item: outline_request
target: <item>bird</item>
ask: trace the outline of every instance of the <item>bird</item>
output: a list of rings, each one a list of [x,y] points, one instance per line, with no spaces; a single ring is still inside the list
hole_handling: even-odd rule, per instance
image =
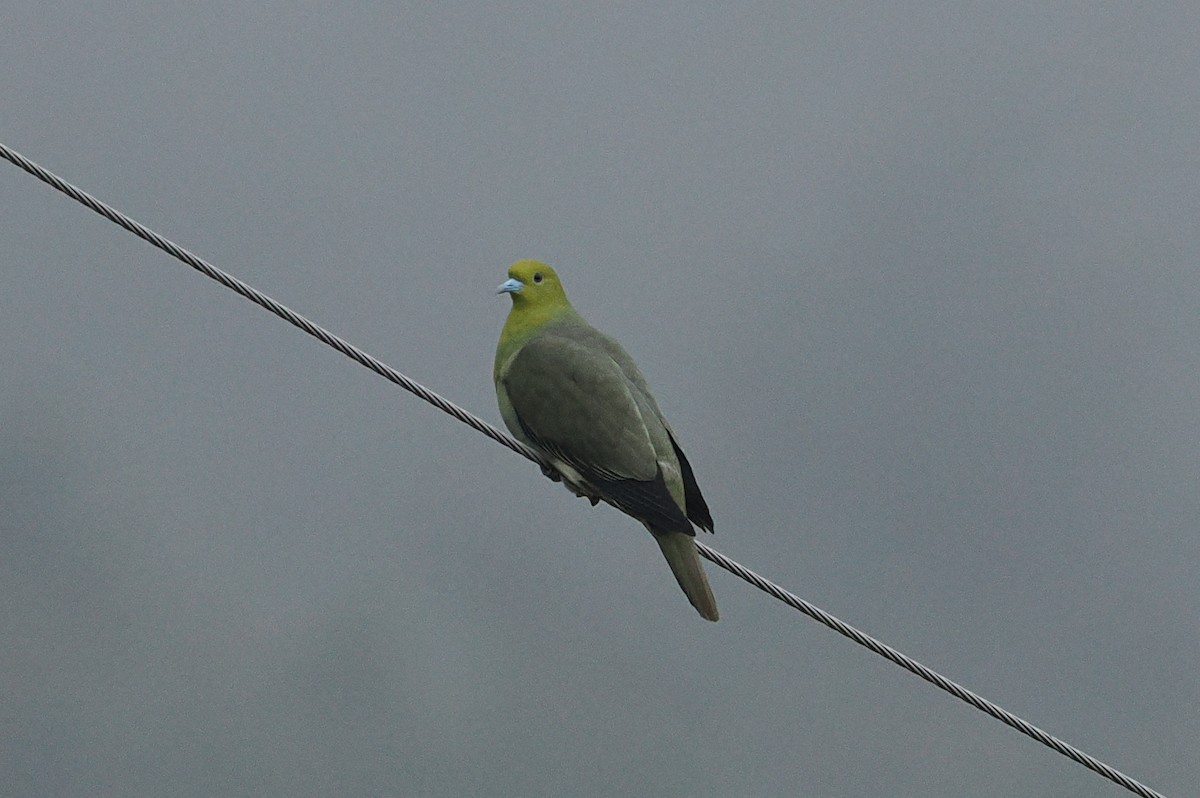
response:
[[[573,307],[554,268],[535,260],[520,260],[512,264],[496,294],[508,294],[513,302],[497,344],[493,372],[498,405],[505,425],[516,438],[540,453],[551,468],[542,468],[546,475],[595,505],[602,500],[642,523],[658,544],[678,584],[701,617],[714,622],[719,618],[716,602],[694,544],[695,527],[712,533],[713,521],[690,464],[632,357],[614,340],[591,326]]]

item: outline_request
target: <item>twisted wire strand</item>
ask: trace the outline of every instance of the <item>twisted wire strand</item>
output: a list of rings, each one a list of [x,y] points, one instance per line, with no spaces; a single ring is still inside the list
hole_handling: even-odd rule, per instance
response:
[[[411,379],[367,353],[180,246],[161,236],[98,199],[85,192],[0,143],[0,155],[39,179],[144,240],[159,248],[198,271],[264,308],[364,366],[501,444],[545,467],[550,465],[538,453],[461,407]]]
[[[1144,798],[1164,798],[1161,794],[1122,773],[1069,744],[1064,742],[891,647],[819,608],[697,540],[695,545],[702,556],[770,595],[868,649],[1039,742]]]
[[[42,181],[144,240],[276,315],[390,381],[504,446],[545,468],[551,466],[539,453],[461,407],[411,379],[358,348],[155,232],[0,143],[0,156]],[[703,557],[795,609],[989,715],[1143,798],[1166,798],[1162,794],[1055,737],[797,596],[696,539],[695,546]]]

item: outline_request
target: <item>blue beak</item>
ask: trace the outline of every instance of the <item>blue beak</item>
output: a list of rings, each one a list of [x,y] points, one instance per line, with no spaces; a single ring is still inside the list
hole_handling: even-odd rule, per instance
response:
[[[508,293],[517,293],[521,291],[525,284],[514,278],[510,278],[500,285],[497,290],[497,294]]]

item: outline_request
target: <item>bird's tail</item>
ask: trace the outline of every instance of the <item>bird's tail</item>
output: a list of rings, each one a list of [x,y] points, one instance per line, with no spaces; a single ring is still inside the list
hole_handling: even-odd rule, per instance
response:
[[[691,535],[681,532],[652,532],[653,536],[657,542],[677,581],[693,606],[703,618],[712,621],[717,621],[719,617],[717,606]]]

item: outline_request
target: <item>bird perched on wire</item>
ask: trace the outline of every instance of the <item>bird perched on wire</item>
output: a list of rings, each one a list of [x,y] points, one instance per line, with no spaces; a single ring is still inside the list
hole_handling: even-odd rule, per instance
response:
[[[512,305],[497,346],[493,374],[501,416],[513,435],[542,454],[554,469],[546,475],[565,484],[576,495],[588,498],[594,506],[601,499],[641,522],[659,545],[679,585],[702,617],[715,622],[720,615],[693,541],[696,527],[712,532],[712,518],[689,463],[631,356],[615,341],[589,325],[570,304],[555,270],[533,259],[514,262],[498,292],[511,296]]]

